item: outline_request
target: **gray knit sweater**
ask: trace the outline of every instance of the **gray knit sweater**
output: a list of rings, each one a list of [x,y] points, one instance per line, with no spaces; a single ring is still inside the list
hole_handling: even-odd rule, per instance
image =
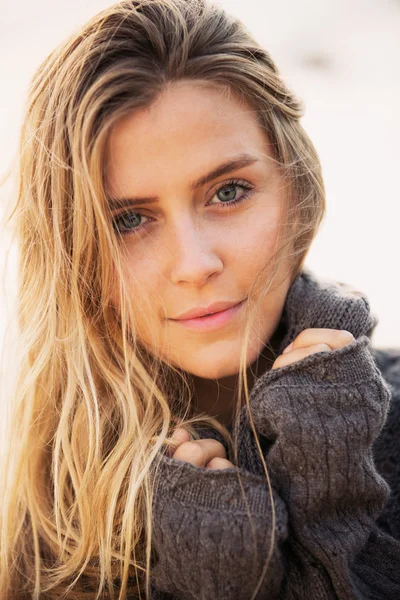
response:
[[[345,285],[317,278],[305,268],[289,289],[281,321],[284,333],[278,354],[305,328],[347,329],[356,339],[348,346],[332,351],[313,354],[292,365],[263,373],[256,381],[250,395],[250,405],[272,483],[275,514],[274,532],[269,491],[249,424],[246,406],[241,411],[238,439],[239,459],[237,466],[222,470],[207,470],[163,455],[158,472],[153,507],[153,541],[152,598],[163,600],[293,600],[396,600],[400,600],[400,439],[400,350],[373,350],[370,338],[377,321],[365,296]],[[268,555],[272,532],[274,536],[273,553],[257,594],[253,595]],[[239,470],[254,526],[249,519],[238,476]],[[222,440],[217,432],[205,429],[200,436]]]

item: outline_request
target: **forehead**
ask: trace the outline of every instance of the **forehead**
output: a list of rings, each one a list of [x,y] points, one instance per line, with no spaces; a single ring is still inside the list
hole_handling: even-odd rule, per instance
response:
[[[201,175],[202,171],[231,156],[243,153],[255,154],[261,158],[271,155],[266,135],[258,125],[255,109],[240,99],[236,95],[207,82],[183,80],[169,85],[152,105],[144,109],[137,110],[121,118],[112,129],[107,145],[105,174],[108,188],[115,193],[133,185],[137,188],[143,186],[149,187],[149,182],[162,182],[169,177],[195,177]]]

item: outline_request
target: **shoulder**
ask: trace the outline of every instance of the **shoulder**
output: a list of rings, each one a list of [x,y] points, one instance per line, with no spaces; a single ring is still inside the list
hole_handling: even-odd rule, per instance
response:
[[[381,526],[393,536],[400,539],[400,416],[400,349],[371,349],[377,365],[383,377],[390,387],[392,394],[391,402],[385,424],[374,444],[373,451],[376,468],[389,485],[391,490],[390,496],[384,511],[379,520]]]

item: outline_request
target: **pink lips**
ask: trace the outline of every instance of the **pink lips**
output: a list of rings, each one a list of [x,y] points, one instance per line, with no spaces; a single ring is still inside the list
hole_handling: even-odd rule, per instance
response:
[[[245,301],[243,301],[227,309],[207,316],[185,319],[174,320],[172,321],[183,327],[199,331],[211,331],[219,328],[225,325],[233,319],[240,310]]]

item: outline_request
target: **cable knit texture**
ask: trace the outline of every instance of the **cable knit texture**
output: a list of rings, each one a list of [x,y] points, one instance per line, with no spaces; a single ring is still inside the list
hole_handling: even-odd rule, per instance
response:
[[[281,320],[284,332],[279,354],[306,328],[346,329],[353,334],[355,341],[340,349],[318,352],[288,366],[266,371],[256,380],[250,395],[250,406],[271,479],[276,520],[274,531],[269,490],[250,426],[246,405],[241,409],[238,432],[238,465],[230,469],[210,470],[164,456],[154,474],[156,486],[153,505],[153,542],[152,597],[161,600],[224,600],[277,599],[400,600],[400,527],[399,520],[400,466],[398,427],[400,423],[400,351],[373,350],[370,338],[377,323],[365,296],[347,285],[317,278],[305,268],[289,288]],[[269,553],[272,533],[274,537],[273,552],[265,575],[262,571]],[[224,443],[217,431],[202,430],[201,437],[212,437]],[[238,476],[239,472],[245,493],[244,499]]]

